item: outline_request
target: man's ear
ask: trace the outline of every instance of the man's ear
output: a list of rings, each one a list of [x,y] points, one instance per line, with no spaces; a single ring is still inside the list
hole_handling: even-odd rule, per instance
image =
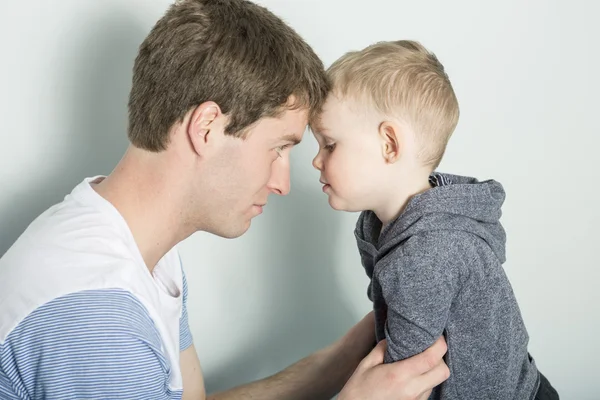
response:
[[[208,149],[218,141],[223,129],[223,115],[218,105],[214,102],[209,101],[201,104],[192,111],[188,126],[187,133],[193,148],[198,155],[202,155],[206,153]]]
[[[398,123],[391,121],[383,121],[378,128],[382,146],[382,155],[386,163],[392,164],[399,160],[402,154],[404,148],[403,133],[402,127]]]

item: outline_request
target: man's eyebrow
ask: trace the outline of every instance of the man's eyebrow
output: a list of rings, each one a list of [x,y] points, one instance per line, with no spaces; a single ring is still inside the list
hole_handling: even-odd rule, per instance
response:
[[[290,142],[294,145],[296,145],[300,143],[301,142],[301,138],[294,134],[288,134],[280,138],[281,141],[285,141]]]

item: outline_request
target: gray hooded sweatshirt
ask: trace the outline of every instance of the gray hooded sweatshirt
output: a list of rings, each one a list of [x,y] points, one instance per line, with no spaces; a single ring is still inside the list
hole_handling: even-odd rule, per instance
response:
[[[534,361],[528,354],[528,335],[516,300],[502,265],[505,260],[505,232],[499,221],[505,194],[501,184],[492,180],[480,182],[473,178],[434,173],[435,187],[413,197],[398,218],[382,229],[382,223],[372,211],[365,211],[359,216],[355,234],[363,265],[371,281],[367,292],[375,311],[377,340],[388,339],[385,362],[401,360],[423,352],[444,334],[449,348],[445,360],[452,374],[447,381],[434,389],[430,399],[483,400],[533,399],[539,386],[539,375]]]

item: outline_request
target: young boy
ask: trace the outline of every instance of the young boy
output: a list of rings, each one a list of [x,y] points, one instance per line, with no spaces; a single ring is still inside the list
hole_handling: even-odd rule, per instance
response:
[[[420,44],[412,41],[378,42],[361,51],[348,53],[335,62],[328,70],[332,88],[322,111],[310,125],[321,147],[312,164],[321,172],[321,183],[332,207],[337,210],[362,211],[357,223],[355,234],[363,265],[371,281],[367,293],[375,308],[377,340],[388,339],[385,362],[401,360],[422,352],[441,336],[445,336],[448,346],[447,363],[451,372],[449,380],[435,388],[430,398],[466,400],[520,399],[558,399],[558,394],[537,368],[527,349],[528,335],[510,284],[502,268],[505,257],[505,232],[499,221],[505,194],[500,183],[492,180],[480,182],[473,178],[435,173],[458,121],[459,105],[447,75],[438,59]]]

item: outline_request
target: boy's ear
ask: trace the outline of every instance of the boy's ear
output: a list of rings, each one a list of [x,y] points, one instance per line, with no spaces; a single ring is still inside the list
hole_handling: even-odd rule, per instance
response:
[[[201,104],[195,108],[192,112],[188,126],[187,133],[194,150],[198,155],[204,155],[208,150],[218,140],[223,128],[222,121],[224,118],[219,106],[214,102],[208,101]]]
[[[403,132],[400,125],[391,121],[383,121],[379,127],[379,133],[382,145],[382,155],[386,163],[392,164],[398,161],[401,155],[403,148]]]

